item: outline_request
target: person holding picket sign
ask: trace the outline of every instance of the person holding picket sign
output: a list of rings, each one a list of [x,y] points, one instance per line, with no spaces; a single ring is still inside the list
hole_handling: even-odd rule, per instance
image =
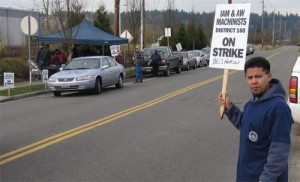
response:
[[[291,130],[291,126],[293,122],[290,109],[285,100],[286,95],[285,90],[279,80],[272,78],[272,75],[270,71],[270,63],[264,57],[255,57],[248,60],[244,67],[246,81],[252,93],[252,98],[247,102],[242,112],[234,103],[233,105],[227,92],[224,99],[220,93],[218,100],[220,105],[225,105],[225,114],[233,125],[240,131],[240,141],[238,162],[237,171],[237,181],[288,181],[288,160],[291,142],[290,136]]]
[[[159,66],[161,61],[161,57],[159,53],[158,54],[158,50],[155,50],[154,54],[151,56],[152,71],[153,77],[154,77],[158,76]]]

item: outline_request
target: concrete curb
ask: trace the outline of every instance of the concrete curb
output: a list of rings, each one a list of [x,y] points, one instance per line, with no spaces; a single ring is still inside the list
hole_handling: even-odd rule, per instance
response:
[[[20,99],[34,96],[39,95],[50,93],[53,91],[47,90],[43,90],[45,91],[40,91],[34,92],[23,94],[12,96],[1,96],[0,101],[0,103],[11,101]]]

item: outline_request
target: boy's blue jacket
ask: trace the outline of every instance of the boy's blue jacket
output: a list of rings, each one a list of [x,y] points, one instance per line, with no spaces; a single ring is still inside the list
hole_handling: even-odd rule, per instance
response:
[[[279,80],[272,79],[270,83],[270,89],[262,96],[258,98],[253,98],[248,101],[244,107],[243,113],[236,105],[232,104],[230,108],[225,113],[233,125],[240,130],[240,142],[238,163],[237,170],[237,181],[288,181],[288,158],[290,150],[290,136],[292,121],[291,111],[285,101],[285,92]]]

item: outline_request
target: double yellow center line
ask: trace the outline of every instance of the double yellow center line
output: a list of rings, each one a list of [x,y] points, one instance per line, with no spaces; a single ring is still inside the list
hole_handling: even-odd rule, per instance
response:
[[[222,75],[209,79],[195,84],[173,92],[150,101],[130,108],[116,113],[100,119],[72,129],[66,131],[50,137],[44,139],[23,147],[12,151],[7,153],[0,156],[0,166],[9,162],[25,156],[42,149],[72,137],[93,129],[111,122],[136,112],[143,109],[150,107],[171,98],[196,88],[202,86],[220,79],[224,76]],[[231,71],[230,74],[237,72],[235,71]]]

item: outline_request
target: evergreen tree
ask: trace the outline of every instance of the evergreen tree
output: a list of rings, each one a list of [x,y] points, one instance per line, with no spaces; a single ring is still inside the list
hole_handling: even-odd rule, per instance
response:
[[[209,46],[209,43],[207,37],[204,32],[202,26],[203,25],[199,25],[197,28],[196,34],[197,32],[197,38],[196,36],[195,40],[196,38],[195,49],[201,49],[207,46],[208,44]]]
[[[100,29],[108,33],[113,34],[113,30],[112,30],[110,22],[109,17],[106,10],[105,6],[103,3],[99,5],[99,7],[96,12],[96,19],[94,21],[94,25]]]
[[[178,30],[176,34],[176,38],[177,42],[175,45],[178,43],[181,43],[182,48],[186,50],[187,48],[187,44],[188,40],[187,35],[186,28],[184,23],[181,23],[179,26]]]
[[[96,17],[94,21],[94,25],[103,31],[108,33],[113,34],[113,31],[111,27],[109,16],[108,17],[107,11],[104,4],[103,3],[99,5],[99,7],[96,12]],[[99,46],[95,46],[99,53],[100,54],[102,54],[104,52],[104,55],[111,55],[110,50],[108,46],[105,47]],[[93,46],[88,49],[92,50],[95,50],[94,46]],[[103,50],[104,47],[104,51]]]

